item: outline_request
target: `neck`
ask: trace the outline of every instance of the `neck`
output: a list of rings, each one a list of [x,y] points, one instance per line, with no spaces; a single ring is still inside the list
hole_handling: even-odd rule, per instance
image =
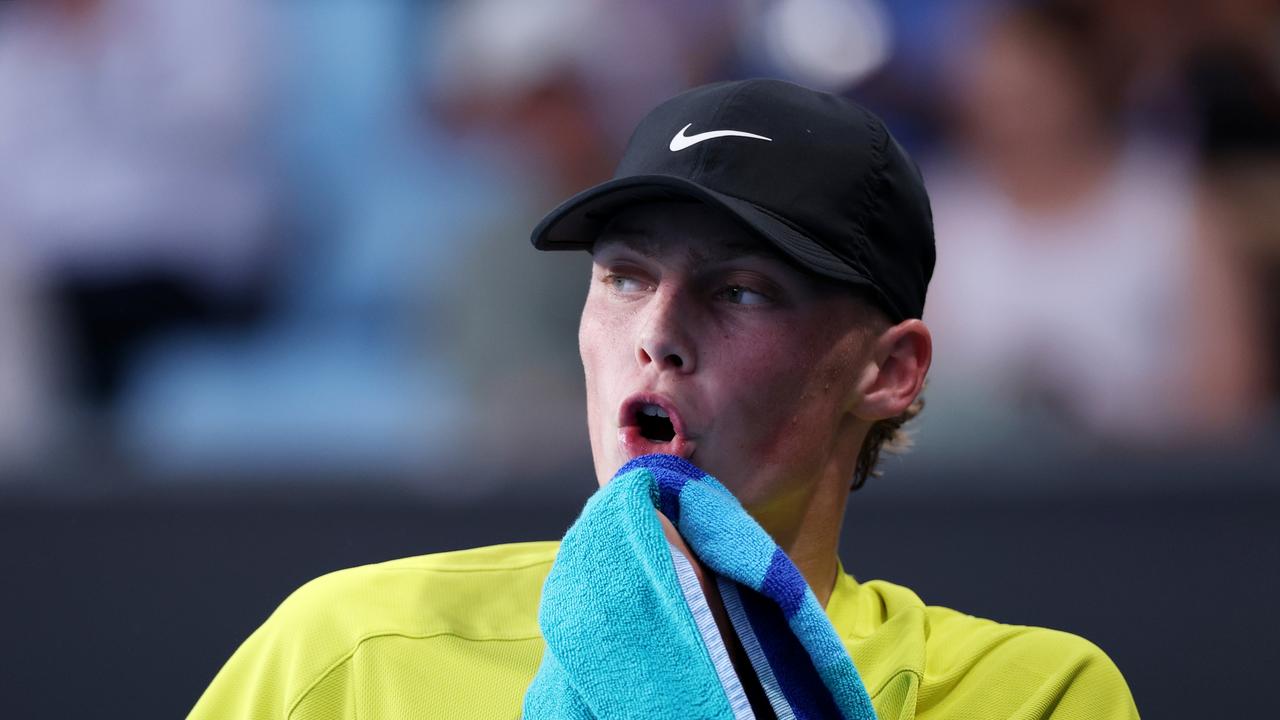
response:
[[[794,563],[823,607],[827,605],[837,577],[837,554],[840,534],[848,492],[847,483],[826,482],[784,504],[763,510],[748,510]]]
[[[824,482],[814,489],[786,502],[778,503],[765,510],[747,509],[794,563],[823,607],[827,605],[837,577],[837,549],[848,490],[845,483]],[[703,568],[671,522],[660,514],[664,534],[671,543],[692,560],[696,575],[706,592],[711,590]]]
[[[783,486],[792,490],[765,503],[747,505],[747,510],[768,533],[794,563],[823,607],[827,605],[836,582],[838,569],[838,545],[857,455],[867,434],[868,425],[850,416],[836,435],[826,454],[826,461],[810,476],[793,478]]]

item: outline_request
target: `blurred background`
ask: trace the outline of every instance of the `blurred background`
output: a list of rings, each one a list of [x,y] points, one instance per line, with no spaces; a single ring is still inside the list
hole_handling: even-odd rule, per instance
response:
[[[921,165],[933,201],[939,258],[924,318],[936,334],[935,362],[913,448],[852,498],[841,556],[854,575],[909,584],[927,601],[1010,622],[1053,626],[1087,636],[1117,660],[1145,717],[1263,715],[1255,689],[1280,669],[1274,605],[1280,580],[1280,9],[1274,0],[984,1],[903,0],[40,0],[0,0],[0,611],[0,712],[7,717],[182,717],[234,647],[300,582],[339,567],[480,544],[559,537],[593,488],[575,332],[590,258],[533,251],[527,235],[540,216],[571,193],[608,177],[635,121],[659,100],[702,82],[766,74],[849,95],[878,112]]]

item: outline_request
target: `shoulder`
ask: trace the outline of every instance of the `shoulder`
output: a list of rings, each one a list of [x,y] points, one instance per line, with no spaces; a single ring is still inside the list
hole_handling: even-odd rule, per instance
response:
[[[446,632],[471,638],[537,636],[536,608],[541,586],[555,558],[557,542],[538,542],[493,546],[413,557],[336,571],[305,584],[286,599],[267,622],[296,636],[307,635],[323,636],[339,647],[347,647],[369,636],[389,633],[419,636]]]
[[[349,676],[362,666],[353,660],[375,664],[379,678],[394,677],[400,670],[387,666],[421,664],[444,667],[463,657],[476,664],[485,646],[520,644],[535,661],[541,647],[537,610],[541,586],[555,558],[558,542],[536,542],[494,546],[414,557],[342,570],[319,577],[299,588],[245,641],[217,675],[192,712],[192,718],[234,717],[344,716],[330,712],[345,702],[337,699],[353,681]],[[323,700],[324,713],[298,712]]]
[[[929,641],[920,700],[922,706],[942,701],[945,696],[966,697],[990,716],[1022,713],[1034,717],[1073,718],[1137,718],[1137,714],[1127,683],[1111,658],[1093,642],[1072,633],[1041,627],[1007,624],[969,615],[944,607],[930,606],[926,608]]]
[[[1138,717],[1126,681],[1115,664],[1097,645],[1075,634],[1039,627],[1002,623],[939,606],[927,605],[910,589],[881,579],[861,583],[842,577],[830,608],[882,717],[913,717],[919,720],[957,716],[1121,720]]]
[[[1038,674],[1051,674],[1063,666],[1094,663],[1111,663],[1105,653],[1093,643],[1075,634],[1041,627],[1003,623],[966,614],[946,607],[930,606],[925,609],[929,625],[931,650],[929,671],[938,674],[970,664],[976,659],[997,657],[1004,661]]]

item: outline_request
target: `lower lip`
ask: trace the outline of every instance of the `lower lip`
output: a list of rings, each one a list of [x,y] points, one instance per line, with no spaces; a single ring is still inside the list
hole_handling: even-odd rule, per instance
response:
[[[648,439],[643,436],[638,426],[629,426],[618,429],[618,442],[619,446],[628,460],[645,455],[657,453],[675,455],[690,460],[695,448],[695,443],[685,438],[676,435],[672,440],[661,442]]]

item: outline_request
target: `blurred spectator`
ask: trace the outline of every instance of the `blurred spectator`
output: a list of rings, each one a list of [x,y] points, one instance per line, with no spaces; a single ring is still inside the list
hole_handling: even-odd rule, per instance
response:
[[[641,110],[687,86],[746,73],[779,75],[869,98],[922,158],[944,138],[954,143],[925,173],[935,202],[940,257],[926,318],[937,333],[937,361],[922,424],[934,453],[1001,446],[1011,437],[1052,437],[1137,445],[1234,432],[1276,404],[1280,350],[1280,240],[1276,236],[1277,6],[1267,0],[1220,2],[1049,0],[1035,3],[853,0],[614,0],[320,1],[50,0],[0,5],[0,462],[55,444],[66,384],[145,471],[254,478],[293,475],[448,476],[465,467],[467,485],[432,491],[478,493],[516,476],[562,476],[587,458],[575,332],[590,258],[550,258],[528,247],[530,227],[554,202],[607,176]],[[74,429],[92,443],[96,421]]]
[[[957,446],[1006,442],[1010,435],[1025,437],[1038,419],[1089,442],[1145,444],[1169,441],[1201,422],[1192,399],[1194,334],[1187,321],[1196,305],[1192,268],[1195,192],[1189,153],[1124,133],[1120,111],[1125,79],[1102,45],[1096,16],[1077,4],[1048,2],[1014,6],[994,15],[976,44],[953,65],[958,148],[953,159],[926,173],[934,203],[940,257],[925,316],[936,334],[936,367],[928,398],[933,404],[925,427],[953,437]]]
[[[1280,146],[1280,4],[1263,0],[1233,0],[1197,4],[1187,22],[1190,28],[1187,57],[1180,66],[1198,134],[1204,208],[1202,228],[1204,300],[1218,309],[1199,344],[1199,364],[1212,381],[1201,386],[1198,400],[1219,416],[1253,416],[1269,410],[1280,419],[1280,270]],[[1248,353],[1223,352],[1223,348],[1247,345],[1254,350]]]
[[[422,7],[414,2],[283,2],[275,6],[274,68],[276,145],[294,242],[273,320],[252,336],[231,340],[205,336],[173,341],[146,356],[142,381],[126,402],[124,420],[130,451],[153,466],[180,472],[299,473],[467,476],[466,485],[423,489],[448,494],[483,492],[495,479],[551,475],[583,464],[587,456],[580,371],[576,350],[576,321],[588,280],[586,254],[575,264],[537,254],[527,243],[531,226],[556,199],[607,176],[636,115],[651,103],[705,77],[731,47],[730,2],[637,4],[563,0],[551,7],[499,0]],[[423,72],[413,62],[426,56]]]
[[[442,286],[453,277],[461,227],[486,211],[481,177],[443,147],[431,126],[420,123],[417,66],[420,5],[409,1],[370,3],[360,0],[288,0],[271,5],[271,55],[261,71],[272,90],[271,154],[279,171],[282,207],[290,240],[271,320],[250,334],[236,337],[208,335],[175,338],[144,358],[140,382],[124,404],[122,421],[129,452],[150,467],[170,473],[268,479],[278,475],[319,477],[414,477],[428,466],[447,476],[467,410],[445,351],[444,323],[452,305]]]
[[[254,302],[257,281],[268,260],[268,202],[255,141],[261,118],[257,82],[257,4],[243,0],[209,3],[192,0],[55,0],[39,3],[5,4],[0,19],[0,235],[10,236],[31,258],[34,281],[52,297],[73,362],[67,370],[75,376],[81,400],[108,407],[126,384],[135,354],[158,334],[178,326],[238,321]]]

